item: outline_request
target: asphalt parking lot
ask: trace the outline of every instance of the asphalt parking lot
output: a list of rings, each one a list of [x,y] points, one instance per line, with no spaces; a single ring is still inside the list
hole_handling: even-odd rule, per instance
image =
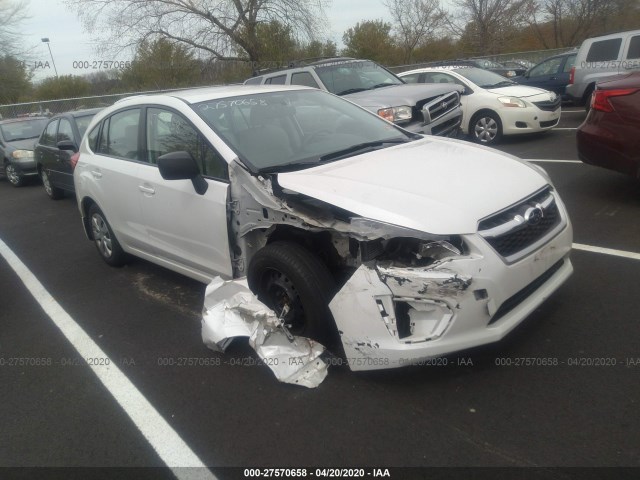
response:
[[[640,270],[640,186],[628,177],[579,163],[575,146],[575,129],[585,117],[582,109],[566,108],[558,129],[542,135],[507,140],[498,148],[535,162],[547,170],[570,212],[577,248],[572,255],[575,271],[571,279],[509,337],[497,345],[463,353],[436,366],[419,366],[387,371],[353,373],[344,367],[331,367],[327,379],[314,391],[277,382],[267,367],[255,364],[255,352],[244,342],[235,342],[224,356],[206,349],[199,334],[204,285],[141,260],[117,270],[106,265],[84,235],[74,197],[51,202],[39,183],[16,189],[0,180],[0,239],[6,246],[0,259],[0,383],[1,394],[0,467],[165,467],[168,458],[172,466],[253,467],[535,467],[535,478],[638,478],[640,463],[640,327],[637,298]],[[107,361],[118,366],[124,376],[101,381],[91,368]],[[636,467],[630,470],[597,470],[598,477],[588,477],[584,470],[558,470],[548,467]],[[6,259],[9,249],[25,267],[30,283],[20,279]],[[31,295],[44,290],[52,297],[45,310]],[[425,478],[447,478],[454,471],[440,470]],[[72,329],[77,323],[87,335]],[[187,479],[184,469],[173,472]]]

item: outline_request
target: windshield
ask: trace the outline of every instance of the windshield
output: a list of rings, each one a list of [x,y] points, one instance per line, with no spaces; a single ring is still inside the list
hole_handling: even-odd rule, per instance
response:
[[[24,120],[0,125],[0,130],[2,131],[2,135],[5,141],[9,142],[35,138],[39,137],[47,122],[47,119],[26,119]]]
[[[341,62],[324,64],[315,68],[316,72],[329,92],[339,95],[344,95],[391,85],[398,85],[404,82],[382,67],[374,62],[366,61],[358,62]]]
[[[514,85],[515,83],[496,73],[478,68],[458,68],[453,70],[456,72],[466,78],[481,88],[490,88],[498,86],[503,86]]]
[[[310,89],[260,93],[207,101],[191,106],[195,111],[238,155],[241,160],[254,172],[293,171],[350,156],[408,141],[417,137],[348,102],[322,91]]]

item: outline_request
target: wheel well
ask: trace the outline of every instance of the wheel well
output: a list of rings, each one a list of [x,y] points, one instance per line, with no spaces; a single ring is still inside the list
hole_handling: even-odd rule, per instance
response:
[[[90,197],[85,197],[81,202],[81,206],[82,220],[85,233],[90,240],[93,240],[92,232],[90,224],[90,220],[88,217],[88,212],[91,206],[97,202],[93,201]]]
[[[480,115],[489,113],[494,115],[497,117],[500,124],[501,126],[501,120],[499,114],[495,111],[490,109],[484,108],[486,109],[481,109],[474,113],[471,118],[469,122],[468,129],[470,135],[472,131],[472,126],[474,122],[475,119]]]
[[[285,241],[294,243],[301,246],[320,258],[334,275],[340,264],[340,257],[332,241],[332,235],[328,232],[313,232],[286,225],[277,225],[274,230],[269,236],[267,240],[267,245],[277,241]]]
[[[583,105],[587,103],[586,102],[589,96],[595,89],[595,83],[591,83],[586,87],[583,95],[582,100]]]

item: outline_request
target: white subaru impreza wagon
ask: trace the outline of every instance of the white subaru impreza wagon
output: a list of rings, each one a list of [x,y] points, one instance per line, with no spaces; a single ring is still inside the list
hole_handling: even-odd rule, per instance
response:
[[[118,267],[134,255],[201,281],[246,278],[253,293],[285,321],[292,334],[321,339],[333,332],[339,335],[346,354],[353,370],[392,368],[500,340],[534,310],[571,275],[572,228],[563,203],[543,169],[511,156],[488,148],[456,140],[413,134],[333,94],[305,87],[263,86],[229,86],[134,97],[119,102],[96,115],[81,143],[74,181],[85,231],[107,263]]]

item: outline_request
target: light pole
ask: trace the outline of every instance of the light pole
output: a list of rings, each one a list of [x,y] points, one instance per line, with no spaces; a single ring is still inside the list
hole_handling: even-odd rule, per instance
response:
[[[55,73],[57,78],[58,78],[57,68],[56,67],[55,63],[50,46],[50,41],[48,37],[44,37],[46,38],[41,38],[42,43],[46,43],[49,49],[50,54],[54,68]]]

